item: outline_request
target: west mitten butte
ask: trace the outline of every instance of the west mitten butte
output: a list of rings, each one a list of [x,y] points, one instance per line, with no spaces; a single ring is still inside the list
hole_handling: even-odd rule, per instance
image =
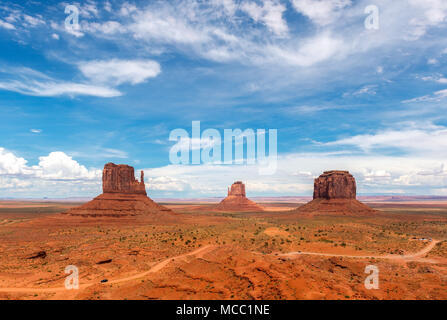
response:
[[[169,209],[156,203],[147,196],[144,180],[144,172],[141,170],[141,181],[135,180],[134,168],[127,165],[116,165],[112,163],[105,164],[103,172],[103,193],[91,201],[79,207],[70,210],[66,213],[71,216],[92,217],[119,217],[148,215],[162,213],[167,213],[172,214],[173,212]]]

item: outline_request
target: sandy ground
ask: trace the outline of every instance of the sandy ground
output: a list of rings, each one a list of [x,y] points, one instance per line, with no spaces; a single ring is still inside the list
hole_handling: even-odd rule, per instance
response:
[[[179,214],[175,219],[159,217],[93,219],[69,218],[58,213],[67,210],[70,204],[9,203],[0,203],[0,299],[274,299],[447,299],[447,210],[444,204],[435,203],[428,207],[426,203],[419,208],[413,204],[376,204],[381,211],[374,217],[304,216],[290,213],[293,204],[271,205],[268,212],[244,214],[211,212],[209,204],[169,205]],[[67,265],[75,265],[79,270],[80,289],[76,290],[65,290],[64,283],[67,276],[64,271]],[[367,275],[364,268],[369,265],[376,265],[380,271],[380,289],[367,290],[364,285]]]

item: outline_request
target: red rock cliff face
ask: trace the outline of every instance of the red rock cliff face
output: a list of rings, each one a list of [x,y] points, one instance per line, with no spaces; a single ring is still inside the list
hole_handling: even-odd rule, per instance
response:
[[[242,182],[238,181],[239,182],[235,182],[231,187],[231,189],[229,188],[228,192],[228,196],[239,196],[246,197],[245,185]]]
[[[134,168],[130,166],[126,165],[116,165],[112,163],[109,163],[105,165],[103,172],[103,193],[113,193],[136,194],[140,194],[147,195],[144,182],[144,174],[142,170],[141,174],[141,181],[135,180]]]
[[[356,199],[356,182],[354,177],[347,171],[327,171],[315,180],[314,187],[314,199]]]

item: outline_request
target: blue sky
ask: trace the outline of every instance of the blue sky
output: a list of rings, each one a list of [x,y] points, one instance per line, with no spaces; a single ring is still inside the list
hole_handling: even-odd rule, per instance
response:
[[[353,1],[347,0],[181,0],[175,1],[91,1],[69,2],[3,1],[0,5],[0,95],[0,197],[60,197],[95,196],[101,189],[101,169],[106,162],[125,163],[145,171],[148,190],[153,198],[225,196],[226,187],[236,180],[244,180],[250,196],[311,195],[314,178],[323,171],[333,169],[349,170],[356,176],[361,194],[414,194],[447,195],[447,124],[446,113],[447,87],[447,2],[440,0]],[[170,132],[178,127],[191,131],[191,121],[201,121],[202,129],[214,128],[223,133],[223,129],[278,129],[278,170],[274,175],[260,176],[256,165],[218,165],[176,166],[169,163]],[[365,29],[365,8],[372,4],[379,8],[379,30]],[[74,5],[79,11],[79,30],[65,28],[66,5]]]

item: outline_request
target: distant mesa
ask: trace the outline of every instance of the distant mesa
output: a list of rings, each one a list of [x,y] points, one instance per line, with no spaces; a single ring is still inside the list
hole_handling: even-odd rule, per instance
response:
[[[245,186],[241,181],[237,181],[228,189],[228,193],[227,197],[223,200],[216,206],[216,210],[220,211],[233,212],[261,212],[265,210],[261,206],[250,200],[246,196]]]
[[[173,213],[171,210],[156,203],[147,196],[144,180],[144,172],[141,170],[141,178],[139,182],[135,177],[134,168],[127,165],[116,165],[112,163],[105,164],[103,172],[103,193],[91,201],[79,207],[69,210],[66,214],[71,216],[92,217],[123,217],[155,214],[160,213]]]
[[[313,201],[312,201],[297,209],[298,212],[316,214],[358,215],[366,215],[375,213],[376,211],[356,199],[356,182],[354,177],[347,171],[326,171],[314,181],[314,190]]]

